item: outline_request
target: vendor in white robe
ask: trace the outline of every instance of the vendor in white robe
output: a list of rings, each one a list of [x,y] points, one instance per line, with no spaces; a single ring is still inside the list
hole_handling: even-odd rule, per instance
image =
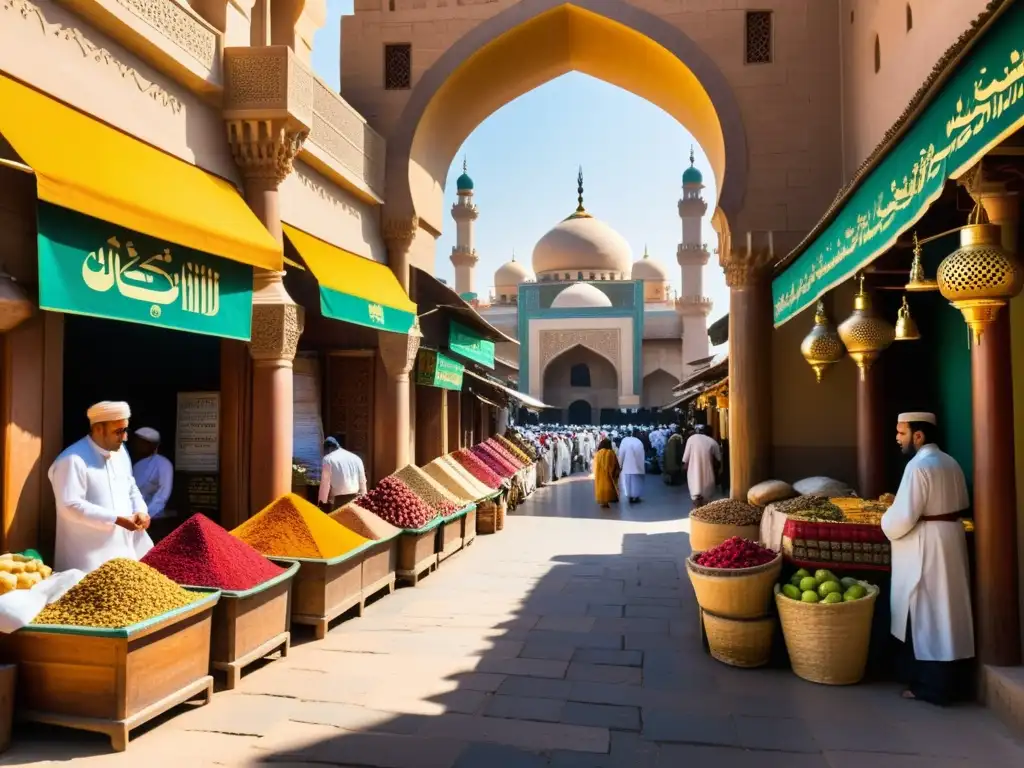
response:
[[[695,506],[699,506],[709,500],[714,494],[717,483],[716,479],[717,469],[721,461],[721,450],[716,440],[706,434],[706,425],[697,425],[697,433],[687,438],[682,458],[682,463],[686,473],[688,489]]]
[[[880,525],[892,544],[891,633],[904,643],[906,698],[917,698],[942,706],[970,696],[970,662],[975,653],[967,546],[960,514],[970,506],[965,478],[959,463],[935,445],[936,417],[931,413],[911,412],[898,415],[897,440],[904,454],[910,457],[894,501],[883,517]]]
[[[130,409],[127,403],[103,401],[87,409],[91,433],[63,451],[50,468],[48,474],[55,494],[57,513],[56,517],[55,570],[77,569],[89,573],[113,558],[141,559],[154,545],[147,532],[150,522],[146,505],[133,477],[131,461],[123,445],[127,435]]]
[[[643,491],[643,481],[646,473],[645,460],[645,452],[642,441],[631,433],[630,435],[622,439],[617,452],[620,465],[623,488],[623,494],[632,503],[640,503]]]
[[[135,431],[136,443],[136,460],[133,467],[133,476],[145,502],[149,516],[154,519],[163,516],[173,491],[174,469],[171,461],[159,453],[161,438],[159,432],[152,428],[144,427]]]

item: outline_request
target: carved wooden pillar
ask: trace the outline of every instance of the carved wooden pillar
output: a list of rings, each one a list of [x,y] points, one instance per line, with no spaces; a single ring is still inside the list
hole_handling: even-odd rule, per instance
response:
[[[446,399],[448,403],[448,421],[447,425],[448,435],[448,440],[446,449],[446,453],[458,450],[463,447],[462,442],[462,398],[463,396],[461,391],[450,391],[446,393]]]
[[[883,369],[881,360],[877,360],[857,378],[857,446],[858,468],[858,491],[863,498],[876,499],[882,494],[886,492],[885,453],[882,447],[887,443],[882,388]]]
[[[408,335],[378,331],[379,348],[388,377],[388,401],[382,407],[390,409],[394,427],[394,439],[387,452],[381,474],[386,475],[412,462],[414,458],[411,445],[411,393],[410,372],[414,364],[422,336],[417,323]]]
[[[271,46],[256,48],[225,48],[225,79],[223,115],[233,156],[243,175],[245,200],[273,237],[283,244],[278,191],[280,183],[292,172],[292,164],[312,124],[311,100],[312,74],[298,63],[287,46]],[[293,388],[292,365],[303,323],[303,310],[290,298],[282,282],[284,273],[256,269],[254,276],[252,332],[250,351],[253,360],[251,449],[249,469],[250,511],[257,510],[291,490],[293,423]]]
[[[773,318],[771,296],[770,266],[775,259],[770,232],[766,243],[755,248],[752,235],[748,234],[745,246],[720,251],[720,259],[730,291],[729,336],[729,409],[730,494],[733,498],[745,500],[750,486],[769,478],[771,466],[771,385],[772,381],[771,354]]]

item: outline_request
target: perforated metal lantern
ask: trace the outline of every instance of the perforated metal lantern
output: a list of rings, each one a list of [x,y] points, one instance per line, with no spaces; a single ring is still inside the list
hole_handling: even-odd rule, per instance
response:
[[[1000,226],[990,223],[982,206],[978,204],[971,215],[971,222],[960,231],[961,246],[940,263],[937,274],[940,293],[955,307],[961,311],[971,332],[974,343],[980,343],[984,329],[995,320],[999,310],[1024,287],[1024,273],[1015,257],[1002,247]]]
[[[871,299],[864,289],[864,279],[862,274],[858,291],[854,298],[854,311],[838,328],[839,335],[850,356],[855,362],[860,370],[861,379],[865,380],[867,371],[880,354],[893,343],[895,336],[895,328],[884,319],[874,314]]]
[[[810,332],[801,343],[801,353],[805,359],[815,372],[816,380],[820,382],[825,371],[845,356],[846,350],[835,327],[828,318],[823,301],[818,301],[815,314],[814,324]]]

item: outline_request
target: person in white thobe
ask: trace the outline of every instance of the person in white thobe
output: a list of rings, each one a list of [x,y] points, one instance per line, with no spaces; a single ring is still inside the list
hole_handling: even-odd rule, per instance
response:
[[[970,660],[975,654],[968,558],[965,533],[959,515],[970,506],[964,474],[956,460],[939,449],[934,440],[936,420],[932,413],[912,412],[898,415],[897,439],[904,453],[912,457],[906,467],[895,500],[883,516],[880,526],[891,542],[892,577],[891,592],[891,633],[904,644],[906,698],[919,698],[941,706],[969,696]]]
[[[146,505],[132,474],[131,460],[123,444],[127,435],[130,409],[127,403],[105,401],[92,406],[87,413],[90,423],[90,434],[64,450],[49,469],[48,476],[55,494],[56,512],[55,571],[76,569],[89,573],[113,558],[141,559],[154,545],[147,532],[150,521]]]
[[[173,489],[174,470],[171,461],[158,452],[161,438],[158,431],[146,426],[135,431],[137,457],[141,457],[133,465],[133,476],[146,504],[149,516],[154,519],[161,517],[165,511]]]
[[[329,512],[348,503],[358,496],[367,493],[367,485],[364,464],[357,455],[344,449],[337,438],[329,437],[323,443],[324,456],[322,460],[319,497],[320,504],[329,507]]]
[[[618,450],[618,457],[621,469],[624,494],[631,503],[640,503],[643,489],[643,480],[646,473],[645,462],[645,452],[643,444],[638,438],[631,434],[621,440]]]
[[[721,448],[713,438],[705,433],[705,425],[698,425],[696,434],[690,436],[685,445],[682,460],[686,472],[688,489],[695,505],[708,501],[714,494],[717,483],[716,479],[717,467],[721,461]]]

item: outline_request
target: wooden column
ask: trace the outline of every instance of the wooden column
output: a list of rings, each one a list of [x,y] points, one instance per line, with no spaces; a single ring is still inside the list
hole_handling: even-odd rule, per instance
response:
[[[443,418],[446,390],[440,388],[427,386],[415,386],[416,400],[416,461],[421,466],[432,461],[444,453],[444,444],[447,439],[447,425]]]
[[[447,419],[447,432],[448,440],[446,449],[446,453],[455,451],[463,447],[462,442],[462,398],[463,396],[461,391],[450,391],[446,393],[447,410],[448,414]]]
[[[884,420],[881,361],[877,361],[861,376],[857,375],[857,434],[858,490],[862,498],[876,499],[885,492],[885,466],[884,461],[886,440]]]
[[[245,521],[249,515],[249,476],[251,435],[252,379],[252,363],[247,345],[237,340],[222,339],[220,349],[221,422],[220,427],[220,524],[230,530]]]
[[[720,259],[730,291],[729,336],[729,407],[730,491],[732,498],[745,500],[750,486],[769,478],[771,467],[771,386],[772,382],[771,351],[773,322],[769,266],[775,261],[770,232],[766,243],[756,248],[750,233],[744,246],[721,252]]]

